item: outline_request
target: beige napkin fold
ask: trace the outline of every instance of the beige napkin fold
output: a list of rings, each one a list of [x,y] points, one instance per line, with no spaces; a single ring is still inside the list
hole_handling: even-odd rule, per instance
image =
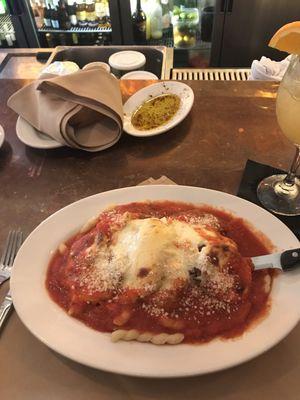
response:
[[[152,178],[154,177],[149,177],[149,178],[139,183],[137,186],[150,185],[176,185],[178,184],[166,176],[164,175],[163,174],[160,178],[156,179]]]
[[[68,146],[89,151],[98,151],[110,147],[118,141],[122,133],[123,117],[123,110],[121,93],[118,80],[102,68],[90,70],[80,71],[66,75],[44,80],[38,80],[24,87],[10,97],[7,105],[16,112],[36,129],[48,135],[58,142]]]

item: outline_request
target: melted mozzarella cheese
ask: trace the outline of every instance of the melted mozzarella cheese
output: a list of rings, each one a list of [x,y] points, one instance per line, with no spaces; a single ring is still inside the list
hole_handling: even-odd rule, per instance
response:
[[[232,241],[213,231],[198,225],[191,225],[186,222],[164,218],[148,218],[128,220],[124,227],[113,234],[112,242],[108,245],[95,243],[86,250],[86,255],[94,259],[90,273],[95,278],[92,286],[101,290],[113,289],[119,287],[134,289],[147,293],[152,293],[164,289],[176,289],[182,287],[190,278],[190,272],[195,268],[206,275],[211,277],[217,273],[218,268],[210,262],[209,253],[215,247],[216,243],[226,244],[232,247]],[[200,252],[198,249],[205,246]]]
[[[125,286],[139,289],[146,288],[152,292],[161,288],[172,288],[174,281],[179,279],[185,282],[189,277],[188,270],[196,265],[199,256],[198,245],[204,241],[197,232],[186,223],[178,221],[168,221],[167,219],[148,218],[141,220],[132,220],[114,237],[115,243],[111,248],[115,261],[120,265],[126,265],[123,280]]]

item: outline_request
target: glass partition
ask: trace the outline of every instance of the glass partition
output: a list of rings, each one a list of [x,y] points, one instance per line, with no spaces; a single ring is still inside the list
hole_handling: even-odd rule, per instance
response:
[[[213,26],[215,11],[215,0],[130,0],[130,6],[132,22],[133,38],[134,43],[142,45],[164,45],[170,47],[174,47],[175,51],[174,58],[175,62],[175,66],[192,66],[205,67],[209,65],[212,39]]]
[[[8,12],[7,5],[5,0],[0,0],[0,48],[11,48],[18,47],[18,45],[14,28],[11,18]]]
[[[110,0],[30,0],[30,4],[36,27],[42,47],[54,47],[58,45],[107,45],[112,44],[112,28],[110,8]]]

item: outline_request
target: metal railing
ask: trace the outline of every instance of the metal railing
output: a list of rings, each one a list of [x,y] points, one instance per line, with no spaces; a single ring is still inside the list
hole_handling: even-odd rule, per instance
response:
[[[250,69],[241,68],[237,69],[217,68],[200,69],[194,68],[176,68],[171,71],[171,80],[200,80],[223,81],[247,81],[249,77],[250,73]]]

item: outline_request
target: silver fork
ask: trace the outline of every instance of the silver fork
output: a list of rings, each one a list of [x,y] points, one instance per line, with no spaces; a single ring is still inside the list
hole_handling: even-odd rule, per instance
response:
[[[10,231],[8,236],[2,256],[0,262],[0,285],[8,279],[10,278],[12,268],[15,257],[23,241],[23,233],[19,230],[17,231]]]
[[[10,291],[8,291],[1,305],[0,306],[0,332],[5,322],[9,315],[13,305],[11,296]]]
[[[20,231],[10,231],[5,245],[4,251],[1,258],[0,265],[0,285],[8,279],[10,278],[12,268],[15,257],[23,241],[23,233]],[[0,331],[5,321],[8,316],[13,304],[12,301],[10,290],[6,294],[6,295],[3,301],[0,305]]]

